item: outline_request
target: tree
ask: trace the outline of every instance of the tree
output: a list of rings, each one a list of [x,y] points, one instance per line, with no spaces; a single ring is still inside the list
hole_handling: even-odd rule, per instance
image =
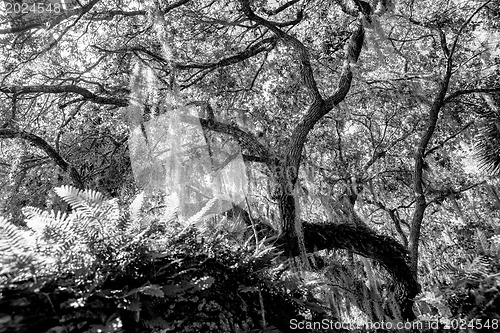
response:
[[[266,172],[272,199],[276,201],[282,232],[280,243],[289,255],[340,248],[374,260],[390,272],[396,283],[397,295],[404,318],[413,318],[412,301],[420,289],[417,280],[422,228],[427,208],[475,186],[460,181],[436,187],[426,168],[427,160],[446,149],[472,128],[475,117],[472,113],[487,103],[480,94],[499,94],[500,86],[495,76],[498,71],[498,42],[481,42],[482,35],[489,33],[498,36],[498,28],[488,23],[488,15],[497,10],[493,1],[446,2],[380,1],[281,1],[274,4],[263,1],[210,2],[182,0],[166,4],[141,5],[134,1],[103,2],[95,0],[40,19],[37,24],[17,22],[0,30],[5,49],[1,54],[3,66],[0,87],[4,104],[0,138],[8,140],[22,139],[34,146],[29,152],[37,157],[47,156],[77,186],[106,186],[101,182],[127,168],[125,144],[127,130],[124,116],[128,101],[128,82],[133,58],[153,68],[166,87],[179,90],[187,102],[196,101],[216,115],[200,119],[202,126],[208,130],[229,134],[239,142],[251,167]],[[309,179],[308,191],[320,193],[319,199],[334,198],[327,224],[304,220],[298,205],[297,193]],[[376,233],[360,214],[372,208],[384,212],[385,229]],[[13,172],[11,195],[27,179],[26,172],[37,172],[30,164],[25,173]],[[107,185],[109,193],[118,194],[118,181]],[[161,48],[169,44],[171,52],[168,60]],[[13,151],[6,151],[4,161],[17,154]],[[399,241],[380,232],[396,233]],[[27,153],[18,157],[22,163],[29,157]],[[62,175],[55,175],[53,181],[61,181]],[[250,122],[241,122],[242,113]]]

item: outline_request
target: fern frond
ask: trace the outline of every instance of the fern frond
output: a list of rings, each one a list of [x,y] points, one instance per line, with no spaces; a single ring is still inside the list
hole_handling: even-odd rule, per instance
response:
[[[489,242],[484,232],[477,228],[476,229],[476,236],[478,244],[478,247],[479,253],[489,253],[490,245],[489,247]]]
[[[91,189],[81,190],[69,185],[63,185],[63,186],[55,188],[56,193],[64,199],[69,199],[77,197],[86,201],[90,203],[97,204],[102,204],[105,200],[104,195],[97,191]]]
[[[449,262],[446,262],[442,264],[436,266],[436,270],[437,270],[440,272],[444,272],[444,273],[448,272],[452,272],[456,274],[457,274],[463,271],[458,267]]]
[[[2,217],[0,217],[0,252],[2,255],[7,254],[21,253],[29,247],[25,238],[22,232],[19,228]]]
[[[26,207],[22,209],[23,214],[27,217],[25,221],[30,228],[34,230],[37,234],[51,237],[50,236],[51,233],[63,233],[65,234],[71,232],[72,228],[72,219],[69,215],[64,212],[58,211],[44,211],[38,208],[34,207]]]
[[[99,232],[104,236],[108,236],[111,234],[117,233],[115,229],[118,225],[120,221],[120,210],[117,199],[112,199],[105,202],[96,206],[94,210],[94,216],[90,219],[96,221],[95,226],[98,226]]]
[[[494,175],[498,175],[500,172],[500,115],[497,110],[493,109],[484,110],[480,116],[482,118],[481,125],[479,128],[475,146],[479,168],[488,172]],[[487,103],[490,104],[487,97]]]
[[[47,228],[63,228],[67,230],[69,226],[68,221],[68,216],[65,212],[57,211],[45,211],[39,208],[35,207],[28,206],[23,208],[22,211],[26,217],[25,221],[29,228],[33,229],[36,233],[41,233]]]
[[[118,203],[118,199],[114,198],[115,199],[108,200],[105,205],[107,207],[106,212],[106,217],[109,222],[114,225],[118,223],[120,216],[120,209]]]
[[[44,212],[42,209],[35,207],[29,206],[25,206],[27,207],[22,208],[22,212],[26,217],[27,219],[31,219],[36,218]]]
[[[85,231],[75,228],[74,219],[75,215],[68,215],[64,212],[56,211],[58,212],[51,211],[47,212],[35,207],[25,207],[23,210],[23,214],[27,217],[26,222],[28,226],[36,232],[36,237],[39,242],[38,246],[40,251],[49,255],[55,255],[58,257],[64,256],[64,254],[74,246],[81,237],[86,235]]]
[[[94,218],[98,215],[100,206],[105,202],[104,196],[100,193],[96,191],[88,189],[86,190],[81,190],[71,186],[64,185],[60,187],[55,188],[54,191],[79,214],[83,217]]]
[[[488,273],[489,269],[489,264],[487,260],[482,256],[481,255],[477,255],[472,258],[473,259],[467,261],[464,266],[465,275],[468,276],[475,276],[480,277],[484,276]]]
[[[134,221],[134,219],[133,221],[129,212],[126,211],[122,213],[121,214],[117,223],[117,226],[118,230],[124,231],[133,229],[132,228],[132,225]]]

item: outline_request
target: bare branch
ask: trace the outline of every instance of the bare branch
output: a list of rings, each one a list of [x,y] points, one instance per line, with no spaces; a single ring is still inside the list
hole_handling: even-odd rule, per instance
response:
[[[118,107],[125,107],[129,105],[128,100],[115,97],[105,97],[99,96],[91,92],[84,88],[72,85],[64,86],[26,86],[0,87],[0,92],[15,94],[44,93],[75,93],[81,95],[86,100],[99,104],[110,105],[114,105]],[[238,140],[244,149],[248,149],[252,155],[256,156],[267,162],[271,161],[271,155],[268,149],[261,144],[253,134],[246,132],[235,126],[229,125],[214,121],[209,113],[208,119],[200,118],[201,124],[204,128],[218,132],[227,134]]]
[[[90,20],[96,21],[103,20],[111,20],[116,16],[132,17],[135,16],[143,16],[147,14],[148,13],[144,10],[128,11],[120,10],[112,10],[101,13],[95,13],[91,16]]]
[[[251,154],[263,159],[261,160],[268,164],[271,163],[272,158],[269,149],[262,145],[253,134],[242,130],[235,126],[200,118],[200,122],[202,127],[216,132],[227,134],[235,138],[240,143],[242,148],[248,150]]]
[[[438,192],[438,194],[426,204],[428,206],[434,203],[440,204],[447,198],[456,198],[457,195],[464,192],[481,185],[486,184],[485,180],[478,183],[473,184],[465,186],[463,186],[457,190],[455,190],[451,188],[444,189]]]
[[[403,242],[403,246],[404,245],[406,249],[408,245],[408,240],[405,233],[404,232],[401,227],[401,224],[406,224],[407,226],[407,223],[401,219],[398,212],[396,208],[392,209],[390,209],[386,206],[380,201],[376,200],[374,201],[365,198],[364,200],[368,203],[376,206],[384,211],[388,213],[389,216],[393,222],[396,230],[400,237]]]

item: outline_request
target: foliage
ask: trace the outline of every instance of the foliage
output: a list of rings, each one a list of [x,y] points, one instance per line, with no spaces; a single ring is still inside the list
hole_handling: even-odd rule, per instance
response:
[[[30,231],[23,231],[2,218],[1,238],[3,273],[0,303],[1,332],[29,332],[36,328],[40,332],[58,331],[81,332],[195,332],[247,332],[258,327],[272,333],[272,327],[286,330],[291,318],[304,319],[303,315],[307,309],[314,311],[313,303],[300,301],[304,294],[272,278],[269,270],[276,255],[271,247],[263,247],[250,253],[241,249],[237,250],[222,238],[207,237],[195,229],[189,228],[180,234],[170,225],[170,231],[154,229],[152,225],[139,227],[138,212],[141,196],[131,205],[132,211],[121,216],[115,200],[106,200],[102,194],[91,190],[81,191],[66,185],[55,190],[73,208],[70,214],[46,212],[30,207],[24,210]]]
[[[237,225],[230,217],[216,217],[217,237],[245,246],[254,230],[260,241],[266,236],[282,235],[290,221],[312,223],[315,231],[304,242],[311,245],[308,256],[325,265],[317,271],[305,261],[282,274],[297,286],[321,299],[328,316],[372,320],[388,315],[394,294],[390,280],[396,278],[371,260],[335,249],[335,242],[361,239],[357,233],[320,237],[332,225],[362,226],[373,235],[382,235],[383,248],[406,248],[415,256],[410,260],[423,290],[420,315],[475,317],[495,302],[494,281],[487,279],[497,272],[493,255],[478,251],[475,242],[477,228],[492,242],[500,233],[500,181],[486,173],[498,166],[498,111],[500,88],[500,49],[499,2],[494,0],[288,1],[179,0],[166,2],[125,0],[103,1],[73,1],[70,10],[22,25],[0,12],[0,211],[16,228],[2,220],[1,249],[7,249],[3,267],[20,281],[57,271],[71,272],[85,266],[101,280],[151,250],[163,253],[162,233],[173,226],[160,221],[163,201],[145,198],[155,216],[129,217],[117,213],[116,206],[133,201],[135,189],[126,142],[129,131],[126,114],[133,64],[139,62],[156,73],[161,85],[177,92],[182,103],[198,107],[204,132],[228,135],[240,144],[250,177],[246,221]],[[80,188],[93,188],[119,201],[102,199],[102,212],[88,191],[70,195],[81,206],[79,215],[49,189],[70,183]],[[44,235],[28,230],[22,215],[23,206],[29,222],[46,226]],[[160,111],[144,104],[145,121]],[[163,99],[166,89],[149,95],[152,101]],[[486,297],[476,305],[472,291]],[[183,228],[177,226],[166,238],[181,232]],[[72,224],[83,219],[84,230]],[[470,284],[460,285],[470,272]],[[103,228],[100,220],[117,228]],[[39,243],[23,244],[26,237]],[[290,199],[290,187],[299,198]],[[358,254],[363,246],[349,249]],[[268,264],[276,269],[282,262]],[[323,243],[322,252],[314,245]],[[44,212],[52,209],[67,213]]]
[[[477,230],[477,247],[476,254],[467,259],[462,266],[454,270],[454,283],[445,292],[445,297],[450,305],[450,309],[454,317],[460,317],[468,319],[481,319],[483,322],[495,320],[500,320],[500,245],[498,241],[498,236],[493,237],[489,240],[484,232]]]
[[[483,323],[483,330],[475,324],[477,329],[482,332],[494,332],[498,330],[500,318],[499,314],[500,306],[500,249],[498,241],[498,236],[494,236],[489,240],[483,231],[476,229],[476,247],[473,253],[467,256],[460,265],[444,265],[439,274],[443,279],[437,284],[440,287],[421,295],[420,299],[434,310],[421,315],[421,319],[425,320],[434,319],[440,320],[443,325],[454,320],[461,325],[465,323]]]
[[[20,276],[34,272],[45,274],[67,270],[73,271],[83,267],[91,267],[105,263],[111,266],[120,262],[124,264],[127,260],[123,256],[124,249],[138,247],[142,242],[143,235],[134,223],[121,213],[116,199],[106,200],[102,194],[92,190],[82,191],[70,186],[62,186],[54,190],[72,208],[69,213],[58,211],[46,211],[33,207],[25,207],[23,211],[27,228],[23,231],[3,218],[2,223],[3,231],[0,241],[5,251],[2,257],[3,271]],[[21,253],[26,258],[31,258],[31,263],[25,260],[21,262],[16,259],[16,253]]]

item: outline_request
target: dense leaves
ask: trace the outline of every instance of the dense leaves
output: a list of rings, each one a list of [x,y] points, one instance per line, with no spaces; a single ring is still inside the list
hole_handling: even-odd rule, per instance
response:
[[[126,223],[128,214],[118,214],[118,207],[131,202],[138,191],[133,181],[127,141],[129,133],[127,109],[132,87],[129,83],[137,62],[152,69],[146,80],[152,86],[138,123],[154,119],[163,109],[161,103],[195,106],[207,138],[212,132],[222,133],[240,146],[248,171],[250,190],[243,206],[198,225],[235,242],[241,249],[271,238],[284,254],[268,265],[275,268],[291,259],[297,263],[283,270],[296,280],[296,289],[314,285],[310,292],[327,307],[325,316],[342,320],[392,320],[424,318],[436,310],[441,318],[490,316],[496,309],[498,253],[488,252],[497,241],[500,217],[498,127],[500,41],[498,0],[412,1],[340,1],[225,1],[183,0],[166,2],[121,0],[67,3],[62,13],[21,16],[0,12],[0,169],[1,249],[7,249],[6,270],[21,279],[47,257],[64,258],[68,276],[61,279],[78,290],[71,276],[78,265],[124,267],[145,254],[126,247],[141,229],[145,239],[176,219],[161,192],[144,195],[149,221],[132,227]],[[175,260],[176,247],[193,262],[180,264],[187,269],[197,266],[193,279],[228,272],[229,279],[218,278],[229,291],[240,278],[251,291],[243,293],[254,312],[263,307],[255,302],[259,289],[263,303],[279,301],[268,295],[260,276],[253,281],[253,267],[246,270],[248,276],[230,267],[237,262],[246,262],[247,254],[236,251],[217,261],[200,244],[200,254],[187,251],[181,241],[164,252],[166,266]],[[133,312],[151,320],[165,304],[164,282],[154,282],[148,265],[135,294],[156,305]],[[211,310],[235,324],[249,320],[248,327],[263,327],[262,319],[230,294],[216,297],[208,287],[206,297],[230,303],[236,311]],[[21,236],[29,234],[35,218],[49,226],[58,225],[59,231],[37,236],[47,252],[25,255]],[[79,189],[60,199],[51,188],[73,183]],[[193,311],[195,303],[208,304],[198,300],[178,302],[185,312]],[[85,188],[102,193],[103,197],[82,197]],[[461,284],[472,267],[481,267],[467,283]],[[487,251],[476,246],[476,240],[490,244]],[[69,227],[74,220],[84,221],[80,228]],[[217,270],[201,264],[207,257]],[[54,266],[46,265],[44,273],[54,272]],[[187,320],[190,316],[157,320]],[[105,204],[102,211],[96,210],[95,203]],[[82,261],[63,257],[72,253]],[[155,218],[164,224],[150,227]],[[119,273],[111,270],[107,282]],[[120,229],[125,234],[109,238]],[[269,319],[269,326],[283,325]]]

